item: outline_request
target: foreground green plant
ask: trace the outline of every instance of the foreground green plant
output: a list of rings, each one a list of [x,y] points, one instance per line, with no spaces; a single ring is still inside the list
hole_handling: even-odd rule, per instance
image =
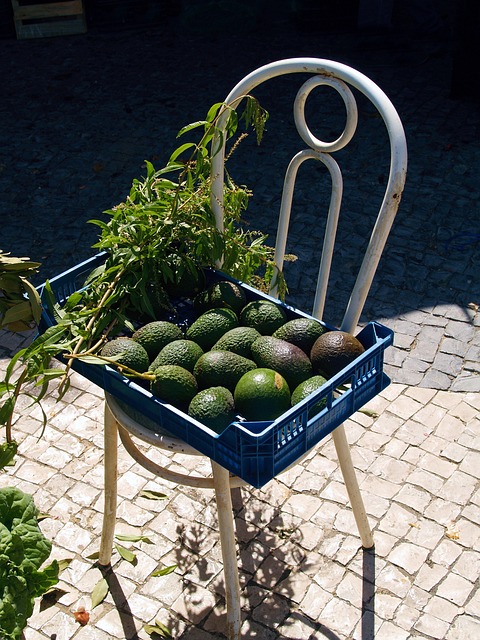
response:
[[[0,397],[4,398],[0,413],[0,424],[6,425],[6,446],[12,443],[12,426],[15,406],[21,392],[40,405],[52,380],[60,378],[57,397],[62,398],[69,386],[71,365],[77,359],[94,364],[115,364],[115,359],[100,357],[99,352],[106,340],[125,330],[133,330],[135,321],[158,319],[163,314],[170,318],[176,312],[170,296],[182,293],[190,282],[200,284],[204,268],[222,265],[222,271],[267,291],[274,277],[282,297],[285,293],[284,279],[274,267],[274,250],[266,244],[267,237],[258,231],[249,229],[241,218],[251,195],[246,187],[238,187],[227,172],[224,187],[224,229],[218,230],[210,203],[212,179],[210,161],[213,144],[223,143],[225,136],[232,143],[231,153],[246,134],[240,132],[232,142],[242,119],[246,128],[253,127],[260,142],[268,115],[253,97],[247,96],[242,116],[225,104],[214,104],[204,120],[189,125],[180,131],[179,137],[191,132],[201,132],[199,141],[185,143],[175,150],[164,168],[156,171],[151,163],[146,162],[147,176],[142,180],[134,180],[126,201],[106,212],[108,219],[90,221],[100,228],[100,236],[95,248],[106,252],[106,261],[89,275],[83,287],[59,304],[48,282],[44,289],[44,301],[57,324],[49,328],[27,348],[20,351],[11,359],[0,387]],[[218,118],[228,110],[226,131],[218,131]],[[51,364],[51,359],[60,355],[65,358],[66,368]],[[123,368],[124,375],[139,375],[134,371]]]
[[[0,328],[16,332],[30,329],[40,321],[41,311],[41,302],[37,291],[30,281],[31,277],[37,273],[40,264],[23,257],[17,258],[0,250]]]
[[[0,489],[0,639],[5,640],[18,640],[23,637],[23,631],[33,611],[35,598],[44,594],[58,582],[59,565],[56,559],[42,569],[40,568],[50,555],[52,544],[45,538],[38,525],[38,512],[32,497],[17,488],[7,487]]]

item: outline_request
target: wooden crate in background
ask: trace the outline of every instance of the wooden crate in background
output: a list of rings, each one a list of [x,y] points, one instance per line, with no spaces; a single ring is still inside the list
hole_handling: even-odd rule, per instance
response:
[[[86,23],[83,4],[82,0],[76,0],[52,1],[47,3],[37,2],[30,0],[11,0],[13,9],[16,34],[18,39],[47,37],[76,34],[86,32]]]

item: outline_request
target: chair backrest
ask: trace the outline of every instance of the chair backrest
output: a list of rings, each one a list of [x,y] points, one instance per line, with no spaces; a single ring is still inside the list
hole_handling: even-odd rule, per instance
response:
[[[353,287],[340,328],[353,333],[358,322],[389,233],[399,205],[405,182],[407,162],[407,152],[405,136],[401,121],[391,101],[377,85],[362,73],[344,64],[329,60],[313,58],[294,58],[282,60],[262,66],[248,75],[236,85],[225,99],[225,104],[236,109],[244,97],[259,85],[275,77],[297,73],[312,74],[299,89],[294,104],[294,119],[299,136],[307,146],[293,157],[288,166],[285,177],[275,247],[275,263],[278,270],[283,268],[293,194],[298,168],[306,159],[314,159],[323,163],[329,171],[332,182],[332,190],[318,275],[312,314],[322,320],[343,191],[342,175],[338,164],[331,154],[344,148],[355,134],[358,118],[357,104],[350,86],[364,94],[377,109],[386,126],[390,145],[390,170],[385,192],[366,250]],[[335,89],[343,99],[346,110],[346,123],[343,133],[333,142],[322,142],[312,134],[305,120],[305,105],[310,92],[319,85],[327,85]],[[211,204],[219,228],[223,230],[223,194],[225,147],[225,135],[221,147],[219,135],[213,146],[216,150],[221,149],[212,156],[212,191]],[[219,130],[226,126],[228,114],[227,108],[219,123]],[[274,286],[270,293],[276,297],[277,292]]]

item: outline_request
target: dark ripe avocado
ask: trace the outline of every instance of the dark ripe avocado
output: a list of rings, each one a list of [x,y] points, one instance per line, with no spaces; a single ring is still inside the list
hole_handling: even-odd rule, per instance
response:
[[[229,351],[216,350],[207,352],[199,358],[195,365],[193,372],[200,389],[216,386],[224,386],[233,392],[238,381],[246,372],[256,368],[256,364],[251,360]]]
[[[329,331],[318,338],[313,345],[310,356],[311,361],[315,372],[330,378],[347,366],[354,360],[364,352],[364,348],[360,341],[351,334],[343,331]]]
[[[288,321],[274,332],[273,336],[287,341],[299,347],[309,356],[314,343],[318,337],[327,331],[326,327],[319,322],[311,318],[303,317],[299,317]]]
[[[307,355],[298,347],[284,340],[270,336],[261,336],[252,345],[252,358],[259,367],[268,368],[278,372],[284,377],[291,389],[295,389],[301,382],[312,376],[312,365]]]
[[[236,414],[232,392],[225,387],[217,386],[202,390],[191,400],[188,410],[188,414],[214,431],[220,433],[235,419]]]

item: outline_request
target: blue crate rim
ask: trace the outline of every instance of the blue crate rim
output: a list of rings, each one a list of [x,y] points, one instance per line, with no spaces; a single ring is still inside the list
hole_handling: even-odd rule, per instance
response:
[[[233,427],[246,432],[253,438],[260,438],[265,436],[268,430],[285,426],[298,417],[307,409],[309,405],[314,404],[333,392],[346,378],[351,378],[350,370],[361,362],[368,361],[380,348],[376,341],[343,370],[338,373],[307,397],[286,411],[274,421],[258,421],[236,420],[226,427],[225,431]],[[123,382],[133,391],[140,394],[149,400],[158,403],[173,413],[178,417],[195,425],[214,439],[218,439],[221,435],[177,408],[155,396],[129,378],[123,375],[108,365],[91,365],[104,369],[109,375],[113,375]],[[307,313],[254,288],[250,285],[234,278],[217,269],[207,268],[213,275],[239,284],[253,296],[260,297],[271,301],[296,315],[315,320],[330,330],[335,331],[337,328]],[[79,275],[85,272],[92,263],[101,262],[108,254],[104,251],[49,280],[51,284],[70,275]],[[371,326],[377,338],[379,330],[385,333],[383,347],[388,346],[393,343],[393,331],[377,322],[373,321],[366,324],[357,334],[357,338]],[[247,426],[256,424],[255,432],[251,431]],[[260,431],[256,431],[262,423],[266,426]],[[326,410],[323,410],[312,419],[318,418]],[[44,283],[37,288],[42,292]]]

